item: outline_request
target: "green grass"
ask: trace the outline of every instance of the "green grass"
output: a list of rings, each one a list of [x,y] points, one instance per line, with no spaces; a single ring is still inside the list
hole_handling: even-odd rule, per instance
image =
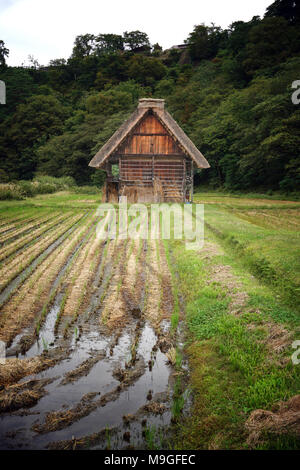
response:
[[[268,213],[264,221],[260,216],[263,211],[259,208],[255,208],[254,213],[249,215],[249,209],[241,210],[237,212],[215,205],[205,205],[205,218],[207,233],[212,232],[226,248],[238,253],[248,270],[263,282],[272,287],[276,293],[280,295],[291,305],[300,307],[300,252],[299,248],[300,240],[300,209],[295,209],[291,212],[284,207],[275,210],[274,208],[264,209],[263,213]],[[292,218],[293,224],[288,221]]]
[[[291,347],[293,340],[300,338],[299,294],[300,280],[299,233],[300,215],[300,204],[290,201],[273,200],[269,198],[255,199],[251,197],[223,196],[219,193],[196,195],[196,200],[205,202],[205,220],[206,224],[204,252],[209,243],[217,249],[208,256],[200,252],[186,250],[184,241],[163,241],[172,278],[172,288],[174,307],[171,319],[172,331],[175,335],[180,320],[184,320],[186,328],[186,351],[190,366],[190,387],[194,398],[190,416],[184,419],[182,412],[184,407],[183,382],[180,375],[176,378],[172,404],[172,415],[178,420],[174,445],[175,449],[207,449],[212,448],[245,449],[247,436],[244,424],[252,411],[258,408],[271,410],[274,405],[300,392],[300,366],[294,366],[290,359],[293,351]],[[54,210],[91,211],[101,202],[98,194],[77,194],[69,190],[57,193],[37,196],[18,201],[0,201],[1,222],[13,221]],[[230,313],[230,303],[233,295],[226,286],[214,278],[214,266],[228,266],[238,282],[235,290],[247,293],[244,306],[237,315]],[[275,354],[268,348],[266,323],[284,327],[290,334],[290,343],[284,351]],[[273,449],[295,448],[299,445],[293,436],[279,436],[268,433],[256,448]],[[146,438],[150,449],[155,445],[153,430],[148,430]],[[180,371],[182,360],[181,352],[176,353],[176,371]],[[66,298],[63,298],[56,324],[57,329]],[[182,317],[180,296],[184,299],[185,317]],[[105,280],[105,290],[110,280]]]
[[[24,213],[24,211],[36,213],[36,209],[43,210],[45,214],[47,210],[58,208],[59,210],[82,209],[95,209],[101,202],[101,193],[97,194],[77,193],[70,191],[61,191],[52,194],[38,195],[33,197],[29,197],[23,200],[17,201],[13,200],[9,201],[0,201],[1,220],[4,217],[9,217],[13,218]]]
[[[265,344],[261,341],[264,337],[264,333],[260,326],[262,315],[254,312],[251,296],[243,314],[238,316],[230,315],[227,310],[229,299],[222,287],[214,285],[207,287],[206,282],[209,278],[209,267],[193,253],[185,251],[184,247],[178,243],[174,248],[174,255],[186,301],[186,316],[188,344],[187,350],[191,366],[191,383],[195,398],[193,412],[196,427],[200,426],[203,431],[198,432],[195,439],[190,432],[190,418],[181,428],[179,434],[187,448],[209,448],[212,441],[218,432],[222,434],[222,448],[243,448],[245,439],[241,431],[244,422],[250,412],[258,408],[270,409],[278,400],[285,400],[299,392],[300,386],[300,371],[289,361],[285,367],[279,367],[274,357],[270,355]],[[264,291],[265,299],[271,296],[266,287],[256,286],[256,281],[249,278],[248,291]],[[295,319],[286,308],[273,301],[281,315],[275,315],[277,322],[284,318],[283,312],[287,312],[286,322]],[[267,304],[259,304],[263,316],[263,320],[273,319]],[[214,425],[208,430],[204,424],[212,418]],[[290,347],[286,352],[279,355],[279,357],[290,357],[291,353]],[[255,324],[255,328],[249,330],[246,326]],[[189,286],[193,283],[193,289]]]
[[[300,392],[300,369],[291,363],[292,341],[300,336],[300,320],[297,295],[299,272],[299,260],[295,259],[298,253],[299,236],[294,227],[288,227],[285,205],[281,219],[275,227],[267,221],[264,225],[258,216],[258,224],[252,214],[252,221],[245,220],[244,208],[238,214],[221,203],[205,205],[205,220],[208,224],[205,233],[205,242],[217,248],[210,256],[185,249],[184,242],[171,240],[168,251],[172,253],[173,269],[179,276],[177,283],[185,301],[186,319],[186,350],[190,366],[190,384],[194,397],[191,416],[177,424],[177,436],[174,443],[174,448],[205,449],[223,448],[228,449],[246,449],[247,435],[244,424],[252,411],[259,408],[271,410],[274,405]],[[232,296],[225,283],[214,280],[214,266],[230,266],[231,272],[237,281],[236,291],[242,291],[248,295],[239,315],[231,314],[229,309]],[[282,352],[274,353],[268,343],[266,324],[278,325],[290,332],[290,343]],[[295,436],[275,435],[268,432],[257,445],[257,448],[269,449],[300,448]],[[259,269],[255,269],[254,260],[258,262]],[[175,402],[175,416],[179,405]],[[296,210],[292,217],[299,216]],[[276,200],[276,212],[279,204]]]
[[[251,192],[235,192],[225,191],[221,189],[219,190],[210,190],[209,187],[206,191],[200,187],[196,187],[194,190],[194,202],[198,202],[201,200],[205,200],[207,203],[212,198],[216,201],[218,197],[221,203],[225,203],[230,200],[234,201],[239,204],[243,203],[243,200],[247,199],[256,200],[255,203],[261,203],[260,199],[261,200],[268,201],[300,201],[300,193],[296,192],[289,194],[285,194],[278,192],[259,193]]]

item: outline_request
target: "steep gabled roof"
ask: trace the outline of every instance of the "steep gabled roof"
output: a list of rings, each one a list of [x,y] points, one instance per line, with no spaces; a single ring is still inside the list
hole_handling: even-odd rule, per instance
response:
[[[109,157],[113,154],[128,135],[150,110],[158,118],[169,133],[178,143],[182,149],[195,163],[198,168],[209,168],[210,166],[205,158],[168,112],[164,108],[164,100],[143,98],[139,100],[139,106],[132,114],[110,138],[97,153],[90,162],[89,166],[97,168],[101,168]]]

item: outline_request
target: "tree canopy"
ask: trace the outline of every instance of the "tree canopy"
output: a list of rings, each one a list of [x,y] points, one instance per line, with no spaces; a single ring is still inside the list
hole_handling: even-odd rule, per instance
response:
[[[80,185],[103,180],[102,173],[87,166],[90,159],[135,107],[140,97],[165,98],[168,109],[209,161],[211,168],[197,173],[195,183],[238,190],[262,189],[292,191],[299,190],[300,107],[292,103],[292,83],[300,79],[300,52],[299,1],[277,0],[268,7],[264,17],[255,16],[248,22],[236,21],[225,30],[213,24],[208,26],[199,21],[188,36],[182,49],[175,48],[163,51],[159,44],[151,45],[147,34],[140,31],[127,31],[122,34],[86,34],[75,37],[73,52],[68,59],[55,58],[45,68],[33,62],[25,67],[11,67],[4,65],[9,51],[4,43],[0,40],[0,79],[5,81],[7,89],[7,104],[0,107],[0,167],[2,180],[31,178],[36,172],[56,176],[72,176]]]

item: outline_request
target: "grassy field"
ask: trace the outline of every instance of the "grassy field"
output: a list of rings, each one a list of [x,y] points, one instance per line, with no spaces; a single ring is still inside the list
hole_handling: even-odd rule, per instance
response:
[[[178,429],[177,448],[218,449],[227,448],[292,449],[300,447],[298,428],[291,424],[295,419],[290,404],[279,404],[300,393],[300,367],[291,363],[292,342],[300,337],[299,294],[300,255],[299,244],[300,204],[295,202],[241,197],[221,197],[215,194],[196,194],[196,202],[205,204],[205,246],[199,253],[187,252],[181,242],[171,242],[172,257],[180,280],[180,286],[185,302],[187,332],[187,352],[191,369],[190,383],[195,397],[191,415]]]
[[[300,340],[299,296],[300,288],[300,268],[299,245],[300,203],[261,197],[230,197],[214,193],[195,194],[195,202],[205,204],[205,245],[200,251],[187,251],[183,240],[98,240],[95,230],[98,220],[96,211],[101,195],[65,191],[16,201],[0,201],[0,339],[6,343],[7,359],[0,367],[0,382],[5,387],[0,390],[0,448],[19,448],[24,439],[28,448],[49,448],[56,449],[89,448],[268,449],[300,449],[296,415],[299,411],[300,367],[291,362],[293,340]]]

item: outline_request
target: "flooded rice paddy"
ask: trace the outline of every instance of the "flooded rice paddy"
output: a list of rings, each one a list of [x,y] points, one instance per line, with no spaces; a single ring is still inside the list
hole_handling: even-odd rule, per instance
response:
[[[93,210],[46,215],[41,221],[31,215],[20,220],[3,220],[0,226],[0,267],[2,274],[0,289],[0,340],[6,343],[6,360],[0,364],[0,449],[80,449],[167,448],[172,423],[178,419],[178,400],[188,402],[187,392],[184,388],[184,380],[187,370],[185,362],[181,360],[180,368],[175,367],[177,354],[182,346],[180,321],[178,327],[171,326],[174,307],[172,280],[163,243],[159,240],[99,240],[96,235],[97,216]]]

